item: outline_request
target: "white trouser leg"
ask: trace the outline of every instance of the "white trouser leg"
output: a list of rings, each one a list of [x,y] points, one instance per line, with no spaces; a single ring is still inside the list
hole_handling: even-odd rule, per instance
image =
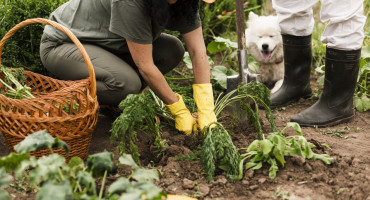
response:
[[[283,34],[298,36],[306,36],[311,34],[314,26],[314,22],[313,15],[312,6],[316,4],[319,0],[272,0],[272,4],[277,13],[279,23],[282,35]]]
[[[366,18],[363,14],[363,0],[321,0],[322,6],[320,15],[322,22],[329,22],[326,27],[322,35],[321,41],[331,48],[343,50],[356,50],[362,47],[364,36],[364,31],[363,31],[366,20]]]

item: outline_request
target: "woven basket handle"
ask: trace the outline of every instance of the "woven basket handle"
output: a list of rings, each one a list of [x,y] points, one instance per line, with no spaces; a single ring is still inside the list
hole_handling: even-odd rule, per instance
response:
[[[15,26],[7,33],[4,36],[0,42],[0,66],[1,64],[1,56],[4,46],[5,42],[21,28],[27,25],[36,23],[40,23],[53,26],[54,27],[65,33],[72,41],[77,47],[81,53],[86,64],[88,69],[91,86],[91,93],[92,97],[96,98],[96,79],[93,66],[90,58],[82,44],[80,42],[74,34],[68,29],[62,25],[56,22],[47,19],[41,18],[31,18],[33,19],[28,19],[20,23]]]

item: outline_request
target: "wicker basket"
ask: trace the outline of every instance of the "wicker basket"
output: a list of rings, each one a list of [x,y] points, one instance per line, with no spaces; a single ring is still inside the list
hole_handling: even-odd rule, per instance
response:
[[[73,33],[63,26],[53,21],[41,18],[35,18],[26,20],[18,24],[7,33],[0,42],[0,65],[1,63],[1,55],[5,42],[18,30],[24,26],[35,23],[40,23],[50,25],[67,34],[78,48],[82,55],[89,71],[89,76],[85,79],[74,81],[64,81],[55,79],[28,71],[26,71],[27,79],[25,84],[33,89],[31,91],[35,98],[25,99],[12,99],[0,94],[0,130],[4,136],[10,151],[14,151],[13,147],[24,139],[28,135],[40,130],[45,130],[53,136],[65,141],[69,145],[70,149],[69,157],[65,155],[65,150],[55,149],[54,152],[65,156],[67,161],[71,158],[77,156],[83,159],[87,158],[93,131],[97,123],[98,103],[96,93],[96,83],[94,70],[90,58],[82,45]],[[30,154],[37,157],[50,154],[50,150],[41,150]],[[4,86],[0,82],[0,88]]]

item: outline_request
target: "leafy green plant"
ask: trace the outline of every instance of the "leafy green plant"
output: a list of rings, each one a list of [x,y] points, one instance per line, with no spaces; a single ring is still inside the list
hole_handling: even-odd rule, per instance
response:
[[[233,180],[239,180],[240,178],[239,173],[240,166],[239,165],[241,160],[238,152],[232,141],[231,137],[221,123],[215,123],[203,129],[205,136],[204,142],[202,146],[200,156],[200,160],[206,172],[208,181],[212,181],[216,168],[217,167],[225,171],[227,177]],[[217,125],[214,127],[212,126]]]
[[[296,123],[289,122],[284,129],[279,132],[275,132],[268,135],[267,139],[255,140],[246,148],[241,149],[247,152],[241,155],[242,160],[251,159],[245,164],[245,169],[250,169],[257,170],[262,168],[263,164],[267,162],[270,166],[269,171],[269,177],[274,179],[279,168],[279,163],[283,168],[286,161],[285,160],[285,156],[297,156],[301,157],[305,159],[320,160],[326,164],[331,164],[333,158],[326,154],[317,154],[312,151],[312,148],[315,148],[315,145],[309,142],[303,137],[302,132],[300,126]],[[285,137],[283,134],[285,129],[289,127],[292,127],[298,135]]]
[[[214,36],[220,36],[226,33],[230,32],[230,30],[236,30],[235,9],[235,0],[225,0],[221,1],[216,1],[212,4],[208,4],[201,1],[201,14],[203,34],[205,38],[206,43],[210,42]],[[261,13],[260,12],[262,8],[263,1],[257,0],[248,1],[245,5],[244,10],[245,14],[252,10],[257,13]],[[246,15],[247,18],[247,13]]]
[[[172,115],[168,112],[163,103],[151,90],[148,92],[144,92],[140,94],[131,94],[126,97],[119,105],[119,107],[122,111],[121,115],[116,118],[112,125],[111,132],[112,132],[111,139],[112,142],[119,141],[119,145],[118,147],[121,154],[126,152],[127,146],[128,145],[131,154],[136,162],[140,163],[139,157],[140,157],[136,143],[138,139],[137,138],[136,131],[140,130],[146,132],[155,142],[156,146],[162,153],[167,144],[161,138],[159,122],[158,117],[163,117],[169,120],[173,120]]]
[[[273,131],[276,131],[276,126],[273,115],[269,106],[271,104],[270,97],[270,92],[268,88],[264,84],[256,82],[252,82],[244,85],[244,83],[239,84],[238,88],[234,90],[223,96],[221,95],[216,99],[215,106],[215,112],[216,116],[220,115],[222,110],[223,110],[227,107],[236,103],[239,103],[239,109],[245,112],[249,121],[253,124],[257,133],[258,138],[263,139],[263,132],[261,124],[259,117],[259,107],[263,107],[265,110],[265,116],[267,120],[268,120]]]
[[[39,24],[32,25],[29,25],[21,29],[12,37],[6,42],[2,56],[2,64],[11,67],[23,67],[28,70],[43,74],[47,74],[46,70],[43,66],[40,60],[39,49],[40,41],[43,31],[43,25]],[[59,6],[68,0],[45,0],[41,1],[35,0],[2,0],[0,3],[0,36],[1,38],[12,28],[19,23],[27,19],[34,18],[49,18],[50,14]]]
[[[4,96],[15,99],[21,99],[34,98],[34,97],[31,93],[31,88],[25,85],[25,82],[26,76],[24,72],[23,68],[13,69],[8,68],[2,65],[0,67],[0,73],[4,76],[4,80],[0,78],[0,82],[4,85],[4,89],[0,91]]]
[[[125,199],[141,200],[144,195],[145,199],[154,200],[162,200],[167,194],[153,184],[153,180],[159,180],[158,172],[153,169],[147,169],[141,168],[135,163],[130,155],[124,154],[119,159],[119,164],[115,165],[113,161],[113,154],[109,152],[102,152],[89,156],[86,165],[82,159],[78,157],[73,157],[67,165],[65,158],[57,154],[52,153],[48,156],[44,156],[38,159],[34,157],[29,157],[29,152],[42,149],[51,149],[54,147],[68,148],[64,142],[53,138],[46,131],[39,131],[36,135],[32,134],[28,136],[15,148],[18,152],[17,154],[13,153],[0,159],[0,198],[5,200],[10,198],[8,193],[3,189],[7,187],[11,176],[5,173],[13,170],[16,181],[25,178],[32,186],[36,191],[36,200],[63,199],[108,199],[112,200]],[[112,174],[117,173],[115,169],[123,165],[129,165],[132,169],[131,174],[128,178],[122,177],[119,178],[109,186],[108,192],[104,194],[105,184],[108,174]],[[97,194],[96,181],[102,176],[100,190]],[[35,142],[37,138],[39,142]]]
[[[356,90],[354,96],[354,104],[357,110],[360,111],[364,112],[370,109],[370,58],[370,46],[362,48],[362,52],[360,66],[358,81],[356,86]]]

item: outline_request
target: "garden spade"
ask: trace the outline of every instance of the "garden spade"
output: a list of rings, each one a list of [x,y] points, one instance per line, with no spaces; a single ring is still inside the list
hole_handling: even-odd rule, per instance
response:
[[[238,75],[228,76],[227,79],[227,86],[226,93],[228,93],[232,91],[237,88],[240,83],[248,83],[252,81],[256,81],[257,77],[257,74],[254,74],[248,71],[248,57],[246,47],[245,29],[244,12],[244,4],[243,0],[235,0],[236,10],[236,20],[237,30],[238,48],[237,52],[238,58],[239,73]]]

